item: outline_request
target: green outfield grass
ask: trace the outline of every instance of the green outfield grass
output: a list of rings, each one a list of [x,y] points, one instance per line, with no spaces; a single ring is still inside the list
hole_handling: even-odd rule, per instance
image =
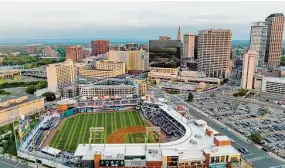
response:
[[[79,115],[66,119],[61,129],[56,132],[55,135],[49,145],[50,146],[61,150],[68,151],[74,151],[79,144],[85,143],[89,143],[88,139],[90,135],[89,130],[90,127],[105,127],[105,139],[107,143],[108,134],[109,136],[113,132],[121,128],[132,126],[145,126],[147,125],[141,118],[138,112],[112,112],[110,113],[97,113],[99,114],[94,113]],[[135,143],[137,139],[133,137],[132,141],[125,141],[128,142]],[[97,140],[96,143],[103,143],[103,140],[99,142]]]

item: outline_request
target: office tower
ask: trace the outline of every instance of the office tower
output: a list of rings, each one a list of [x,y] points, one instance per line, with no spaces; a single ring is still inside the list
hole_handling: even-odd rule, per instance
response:
[[[177,35],[177,40],[183,41],[182,40],[181,29],[179,25],[179,27]]]
[[[267,32],[267,25],[263,22],[259,21],[261,22],[253,22],[251,27],[250,38],[250,44],[249,49],[252,50],[256,51],[256,62],[257,60],[256,66],[263,68],[264,67],[265,55],[266,46]]]
[[[265,22],[268,27],[267,36],[266,48],[265,57],[265,62],[270,69],[274,67],[275,66],[279,66],[280,62],[281,51],[282,47],[282,43],[284,24],[284,17],[283,13],[276,13],[270,15],[266,18]]]
[[[230,64],[231,44],[231,40],[232,34],[231,30],[225,29],[207,29],[209,30],[205,30],[199,31],[198,40],[198,50],[197,67],[198,71],[205,72],[206,76],[213,77],[220,77],[224,78],[228,77],[228,76],[230,72]]]
[[[100,54],[107,54],[105,53],[109,52],[109,41],[107,40],[98,40],[94,41],[91,41],[92,55],[96,56]]]
[[[66,47],[66,59],[69,59],[75,62],[78,62],[82,60],[82,47],[78,46],[69,46],[71,47]]]
[[[72,60],[66,60],[65,62],[61,63],[53,64],[49,64],[47,68],[46,67],[47,75],[48,87],[49,91],[55,92],[60,91],[60,89],[66,86],[77,83],[77,72],[75,64]]]
[[[187,57],[191,59],[194,59],[195,42],[195,34],[191,33],[186,33],[185,35],[184,33],[183,42],[184,42],[183,45],[183,57]]]
[[[37,46],[35,45],[29,45],[28,48],[28,53],[31,54],[37,54]]]
[[[183,50],[182,46],[183,46],[181,41],[179,40],[171,40],[169,37],[165,36],[160,36],[159,40],[149,40],[149,66],[152,67],[156,67],[175,68],[180,67],[181,55],[183,54],[182,51]]]
[[[55,51],[49,46],[45,46],[43,50],[43,57],[58,57],[58,53]]]
[[[254,50],[250,50],[246,53],[244,54],[243,59],[242,80],[242,88],[247,89],[251,89],[253,88],[255,71],[256,69],[256,64],[257,54],[258,52]]]

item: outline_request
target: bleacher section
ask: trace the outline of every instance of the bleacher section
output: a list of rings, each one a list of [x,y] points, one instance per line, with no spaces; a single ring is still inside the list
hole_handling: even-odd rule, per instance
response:
[[[142,111],[144,118],[150,121],[156,126],[160,127],[166,136],[166,138],[167,142],[176,140],[180,138],[184,135],[186,130],[185,129],[182,125],[168,114],[156,105],[152,104],[144,104],[142,107]]]

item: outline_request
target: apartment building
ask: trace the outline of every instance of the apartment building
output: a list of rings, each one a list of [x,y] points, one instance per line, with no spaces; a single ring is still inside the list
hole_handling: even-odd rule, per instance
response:
[[[232,34],[231,30],[223,29],[207,29],[209,30],[205,30],[199,31],[198,40],[198,51],[197,66],[197,70],[200,71],[204,72],[208,77],[216,77],[225,78],[229,75],[230,71],[230,66],[231,44]]]
[[[63,63],[49,64],[46,69],[47,73],[48,89],[53,92],[57,92],[58,91],[63,87],[73,84],[76,84],[77,82],[77,72],[75,63],[71,60],[67,60]]]
[[[66,47],[66,58],[67,60],[71,60],[75,62],[78,62],[82,60],[82,47],[78,46],[69,46],[71,47]]]
[[[115,70],[120,73],[116,74],[118,75],[122,75],[126,73],[126,66],[124,62],[117,62],[108,60],[105,60],[101,61],[96,61],[96,69],[107,70]]]
[[[144,50],[140,50],[124,51],[110,50],[108,54],[108,60],[112,61],[116,61],[123,62],[126,64],[126,71],[130,72],[135,71],[145,71],[149,69],[149,54],[148,52]]]
[[[107,40],[94,40],[96,41],[91,41],[92,55],[96,56],[102,54],[106,54],[109,50],[109,41]]]

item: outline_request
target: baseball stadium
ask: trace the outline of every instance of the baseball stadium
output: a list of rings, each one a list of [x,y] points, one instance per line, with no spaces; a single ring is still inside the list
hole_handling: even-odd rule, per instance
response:
[[[19,156],[51,167],[58,167],[63,168],[74,167],[95,168],[100,167],[104,168],[111,167],[131,167],[154,168],[166,167],[201,168],[207,167],[211,168],[216,167],[222,168],[231,167],[240,167],[240,161],[241,157],[239,152],[231,146],[231,141],[228,137],[221,135],[211,127],[209,127],[205,121],[196,119],[191,116],[186,108],[182,106],[176,106],[170,102],[163,98],[156,98],[148,93],[143,101],[136,99],[129,99],[102,101],[90,101],[92,100],[59,102],[57,109],[52,110],[42,117],[37,126],[27,135],[23,137],[17,151]],[[61,110],[64,103],[67,108],[66,110]]]

